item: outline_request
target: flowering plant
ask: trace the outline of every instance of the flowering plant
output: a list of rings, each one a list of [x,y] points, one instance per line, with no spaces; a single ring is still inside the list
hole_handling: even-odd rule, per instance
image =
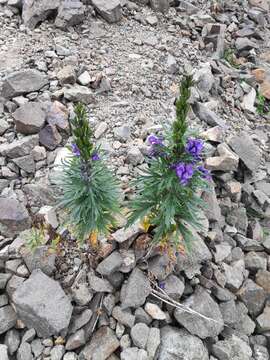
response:
[[[191,227],[197,229],[201,229],[199,214],[204,203],[197,191],[208,188],[208,182],[211,178],[210,172],[203,167],[202,158],[202,153],[204,145],[203,141],[189,135],[187,121],[186,119],[190,108],[188,101],[191,94],[192,78],[188,76],[184,78],[180,87],[180,96],[176,103],[176,119],[164,138],[150,135],[147,140],[150,145],[149,158],[149,167],[145,171],[135,182],[137,193],[135,198],[130,205],[129,225],[140,219],[141,220],[145,230],[152,229],[154,234],[153,239],[154,243],[166,248],[175,252],[189,248],[192,237]]]
[[[90,127],[86,110],[82,104],[78,104],[75,109],[75,116],[70,123],[74,141],[70,147],[71,155],[63,164],[63,169],[60,180],[62,191],[62,195],[59,204],[65,211],[67,215],[67,222],[74,230],[77,239],[81,242],[88,238],[94,247],[97,243],[97,234],[100,233],[106,234],[115,221],[115,214],[119,212],[118,199],[119,199],[118,184],[113,175],[106,165],[101,156],[100,149],[96,148],[92,141],[92,131]]]

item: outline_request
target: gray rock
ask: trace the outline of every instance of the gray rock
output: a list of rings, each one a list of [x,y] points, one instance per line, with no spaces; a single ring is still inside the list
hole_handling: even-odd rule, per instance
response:
[[[106,360],[110,355],[114,353],[119,346],[119,342],[113,331],[107,326],[103,326],[95,332],[89,343],[85,347],[80,354],[80,357],[87,359],[100,360]]]
[[[17,316],[15,312],[12,307],[8,305],[0,308],[0,335],[6,332],[16,325]]]
[[[44,146],[47,149],[51,151],[55,149],[60,144],[62,140],[62,136],[59,133],[56,126],[54,125],[49,124],[44,127],[44,128],[40,130],[39,135],[39,140],[40,144]]]
[[[29,204],[32,206],[38,207],[40,208],[45,205],[55,205],[55,195],[54,197],[53,189],[47,186],[43,183],[39,183],[35,182],[37,183],[26,184],[23,188],[24,193],[27,199]]]
[[[63,360],[77,360],[78,358],[77,354],[74,352],[69,352],[65,353],[65,354],[63,358]]]
[[[120,306],[115,306],[112,312],[112,316],[121,324],[131,328],[134,326],[135,320],[135,316],[130,313],[126,311],[122,310]]]
[[[68,122],[69,116],[69,110],[63,104],[58,101],[54,101],[50,106],[49,104],[48,110],[46,116],[46,121],[50,124],[56,126],[59,131],[63,131],[67,133],[69,132],[69,120]],[[40,160],[44,159],[44,147],[43,149],[42,147],[37,149],[37,153],[40,154],[41,158]],[[45,156],[46,158],[46,154],[45,152]]]
[[[87,104],[94,103],[95,101],[95,96],[91,89],[87,87],[76,84],[75,85],[64,88],[64,98],[70,101],[74,102],[78,102],[80,101],[87,105]]]
[[[241,300],[247,307],[251,316],[257,316],[260,314],[263,309],[267,296],[267,295],[263,288],[257,285],[253,280],[249,279],[247,279],[244,283],[240,290],[239,289],[238,295]]]
[[[267,257],[262,255],[265,255],[263,254],[259,254],[255,252],[249,252],[249,253],[245,255],[245,267],[253,273],[258,271],[259,270],[266,270],[267,268]]]
[[[0,120],[0,136],[2,136],[10,127],[9,123],[5,120],[3,118],[1,119]]]
[[[235,46],[238,51],[239,52],[248,51],[258,47],[256,43],[252,41],[245,37],[246,38],[237,38],[235,42]]]
[[[0,206],[1,210],[0,215],[0,233],[8,237],[12,237],[18,234],[22,231],[30,227],[31,225],[31,221],[27,210],[23,204],[16,199],[12,198],[0,198]]]
[[[62,358],[65,352],[65,349],[63,345],[57,345],[53,347],[50,353],[50,356],[51,360],[62,360]]]
[[[69,333],[72,334],[79,330],[80,329],[89,322],[91,318],[93,313],[92,310],[88,309],[85,309],[82,313],[78,315],[74,315],[74,316],[71,321],[69,328]]]
[[[179,300],[181,297],[184,291],[185,287],[184,283],[176,276],[171,274],[164,280],[164,289],[167,294],[171,297],[176,300]]]
[[[185,360],[209,360],[208,352],[203,343],[198,337],[191,335],[185,330],[167,326],[161,329],[161,341],[158,359],[161,360],[174,360],[178,359]]]
[[[260,333],[262,333],[270,331],[270,306],[266,306],[262,314],[257,317],[256,320],[257,325],[259,334]]]
[[[38,24],[46,19],[57,11],[60,4],[60,0],[26,0],[23,2],[23,6],[22,17],[25,24],[25,25],[31,29],[34,29]]]
[[[47,246],[40,246],[35,249],[36,250],[30,251],[29,249],[25,249],[21,250],[21,253],[24,261],[29,271],[32,272],[36,269],[39,269],[44,273],[49,276],[51,276],[55,270],[56,268],[55,266],[56,254],[49,254],[48,252],[49,250]]]
[[[28,173],[34,173],[35,171],[35,164],[34,159],[32,154],[28,155],[14,159],[13,160],[13,161],[19,168]]]
[[[47,276],[39,270],[34,270],[29,279],[24,282],[16,291],[13,295],[13,301],[20,319],[30,328],[34,328],[40,337],[47,337],[61,333],[65,333],[68,327],[71,317],[72,311],[72,307],[69,300],[58,283]]]
[[[27,342],[29,343],[35,338],[36,334],[36,333],[35,329],[30,329],[26,331],[23,336],[21,342],[24,343],[22,342]]]
[[[11,277],[11,274],[4,273],[0,273],[0,290],[4,290],[6,286],[8,281]]]
[[[230,139],[229,144],[230,146],[239,157],[245,165],[250,171],[254,171],[258,169],[260,165],[261,158],[261,154],[259,149],[257,145],[255,145],[253,141],[249,135],[245,132],[241,132],[238,136],[234,136],[234,137]]]
[[[65,345],[66,350],[74,350],[79,348],[85,344],[86,343],[85,332],[82,328],[75,333],[70,336],[67,341],[66,346]]]
[[[0,295],[0,307],[4,307],[2,306],[8,305],[8,299],[7,295],[3,294],[4,295]]]
[[[91,289],[97,292],[106,292],[110,293],[113,292],[113,288],[111,284],[110,284],[108,280],[104,279],[98,277],[93,274],[89,273],[88,277],[89,283]]]
[[[31,347],[29,343],[23,342],[25,343],[21,343],[20,347],[18,348],[17,355],[17,360],[34,360],[34,358],[31,351]]]
[[[118,22],[121,19],[122,15],[121,5],[120,0],[109,0],[111,1],[103,0],[92,0],[92,3],[97,12],[107,21],[110,23]]]
[[[22,70],[11,74],[5,78],[3,83],[1,96],[5,98],[10,98],[21,95],[40,90],[43,87],[48,83],[47,77],[40,72],[36,70],[32,69]],[[33,0],[27,0],[33,2]],[[54,1],[55,4],[58,1]]]
[[[149,280],[143,272],[136,267],[132,272],[129,278],[125,287],[122,287],[121,294],[122,308],[134,307],[138,307],[144,304],[147,297],[151,292],[151,288]]]
[[[67,29],[68,27],[77,25],[83,22],[85,13],[85,7],[82,3],[81,1],[77,0],[76,1],[72,0],[64,0],[60,5],[58,9],[58,13],[55,22],[55,26],[62,29]]]
[[[13,114],[14,120],[16,127],[17,132],[24,134],[34,134],[39,132],[45,123],[45,119],[46,115],[42,104],[35,102],[28,102],[19,107]]]
[[[120,356],[121,360],[148,360],[147,352],[145,350],[136,348],[137,347],[131,347],[133,348],[128,348],[121,352]]]
[[[205,164],[207,168],[208,169],[212,171],[235,171],[238,169],[239,157],[234,153],[231,150],[225,143],[218,145],[217,149],[220,156],[212,157],[206,159]]]
[[[11,329],[6,333],[5,338],[5,344],[8,348],[8,353],[11,355],[13,355],[17,350],[20,344],[20,335],[17,329]]]
[[[226,25],[225,24],[213,23],[207,23],[204,27],[202,31],[202,35],[205,45],[207,45],[212,44],[214,52],[214,58],[218,58],[218,59],[222,58],[224,54],[225,42]]]
[[[134,345],[138,347],[138,348],[145,349],[147,343],[149,332],[149,328],[146,324],[142,323],[138,323],[132,327],[130,334]]]
[[[116,251],[115,251],[112,253],[99,264],[96,270],[97,270],[98,273],[104,276],[106,276],[110,275],[116,271],[120,269],[121,266],[123,261],[121,255]]]
[[[34,147],[38,145],[39,141],[39,139],[38,135],[33,135],[31,136],[27,136],[19,140],[16,140],[9,144],[4,144],[0,145],[0,154],[4,156],[6,156],[10,158],[16,158],[28,155]]]
[[[160,329],[158,328],[153,328],[155,327],[151,328],[150,328],[147,342],[146,349],[150,359],[154,359],[161,342],[160,335]]]
[[[256,344],[255,343],[253,350],[253,354],[254,360],[269,360],[269,354],[268,349],[264,346]]]
[[[222,128],[226,128],[226,122],[222,119],[216,114],[211,110],[206,107],[203,103],[197,102],[193,105],[193,107],[192,108],[197,117],[202,121],[206,123],[211,126],[219,126]]]
[[[19,276],[13,275],[9,281],[6,288],[6,291],[9,297],[12,298],[13,294],[17,289],[19,287],[20,287],[25,280],[24,278]]]
[[[233,291],[237,291],[241,286],[244,280],[245,268],[244,261],[241,259],[229,265],[224,263],[223,263],[222,267],[223,267],[226,280],[226,285],[229,289]]]
[[[168,11],[170,6],[170,1],[168,0],[150,0],[150,5],[153,10],[162,12],[164,13]]]
[[[223,319],[218,305],[212,298],[202,287],[198,287],[193,295],[183,302],[184,305],[212,320],[207,320],[195,314],[190,313],[183,310],[177,309],[175,310],[174,315],[179,324],[185,327],[191,334],[196,335],[203,339],[210,337],[214,337],[220,334],[223,329],[224,325]]]
[[[9,360],[8,351],[8,349],[6,345],[0,344],[0,359],[3,360]]]
[[[88,304],[91,300],[93,297],[93,295],[89,288],[89,287],[87,283],[80,283],[78,284],[73,284],[72,288],[71,289],[71,293],[74,301],[80,306],[84,306]]]
[[[44,346],[42,344],[40,339],[38,338],[34,339],[31,343],[31,347],[33,355],[34,353],[35,358],[38,358],[42,353],[44,349]]]
[[[234,335],[232,337],[228,339],[223,341],[219,341],[215,344],[213,345],[212,350],[213,355],[219,360],[251,360],[252,356],[252,351],[248,344],[241,339]]]
[[[143,163],[144,159],[144,157],[139,148],[134,146],[128,150],[127,157],[127,162],[135,166]]]

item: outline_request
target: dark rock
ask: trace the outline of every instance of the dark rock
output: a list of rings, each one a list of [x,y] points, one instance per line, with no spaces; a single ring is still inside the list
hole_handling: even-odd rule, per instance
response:
[[[42,145],[47,149],[51,151],[55,149],[61,142],[62,141],[62,137],[61,136],[57,130],[56,126],[48,124],[48,125],[43,128],[39,133],[39,140]]]

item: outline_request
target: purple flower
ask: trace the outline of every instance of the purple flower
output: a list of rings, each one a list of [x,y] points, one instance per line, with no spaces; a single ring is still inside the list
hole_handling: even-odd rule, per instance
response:
[[[191,139],[188,139],[185,149],[187,153],[191,154],[194,158],[198,159],[203,149],[204,145],[203,141],[199,139],[195,139],[189,138]]]
[[[99,157],[98,153],[94,152],[92,156],[92,160],[95,161],[101,160],[100,159],[100,155]]]
[[[208,170],[202,166],[200,166],[197,168],[200,173],[201,173],[201,177],[204,179],[205,179],[209,181],[213,178],[212,177],[209,170]]]
[[[177,175],[179,179],[181,184],[184,186],[186,186],[191,178],[192,178],[194,172],[192,164],[178,163],[175,168],[176,174]]]
[[[71,144],[72,151],[73,153],[76,157],[80,157],[81,153],[80,154],[80,150],[76,143],[72,143],[74,144]]]
[[[159,284],[158,284],[160,289],[164,290],[165,288],[165,282],[161,281],[160,280]]]
[[[147,138],[147,142],[151,145],[158,145],[163,146],[163,141],[162,139],[157,137],[157,136],[151,134],[151,136],[150,134]]]

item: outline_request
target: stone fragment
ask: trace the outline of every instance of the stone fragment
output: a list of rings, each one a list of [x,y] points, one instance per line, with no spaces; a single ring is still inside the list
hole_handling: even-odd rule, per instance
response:
[[[211,110],[207,108],[204,104],[199,102],[195,102],[195,103],[192,107],[193,110],[196,116],[202,121],[206,123],[211,126],[218,126],[222,128],[226,128],[226,122],[222,119],[216,114]]]
[[[9,123],[4,119],[2,119],[4,118],[0,119],[0,136],[2,136],[10,127]]]
[[[263,270],[259,270],[256,274],[256,283],[261,287],[269,294],[270,294],[270,272],[268,271]]]
[[[119,306],[115,306],[112,312],[112,315],[119,323],[124,325],[125,326],[132,328],[134,324],[135,320],[135,316],[126,311],[122,310]]]
[[[160,346],[158,360],[174,360],[178,359],[185,360],[209,360],[208,352],[202,341],[198,337],[194,336],[189,333],[184,329],[180,329],[170,326],[166,326],[161,329],[161,342]]]
[[[57,11],[60,4],[60,0],[26,0],[23,2],[22,17],[25,25],[31,29],[33,29],[40,23],[46,19]]]
[[[146,324],[142,323],[138,323],[132,327],[130,334],[133,342],[135,346],[139,347],[137,348],[145,349],[146,346],[149,333],[149,328]]]
[[[61,103],[57,101],[54,101],[49,107],[49,108],[46,115],[46,119],[48,123],[49,124],[57,127],[57,129],[61,131],[62,130],[66,132],[69,132],[69,122],[68,120],[69,116],[69,112],[67,108]]]
[[[92,3],[97,12],[107,21],[110,23],[118,22],[121,19],[122,15],[121,5],[120,0],[109,0],[111,1],[103,0],[92,0]]]
[[[3,360],[9,360],[8,351],[8,349],[6,345],[0,344],[0,359]]]
[[[128,150],[127,157],[127,162],[135,166],[143,163],[144,159],[144,157],[139,148],[134,146]]]
[[[48,83],[47,77],[40,72],[32,69],[24,70],[12,73],[5,78],[3,82],[2,91],[0,95],[5,98],[10,98],[21,95],[40,90],[43,87]],[[33,2],[35,0],[28,0]],[[55,4],[58,1],[54,1]]]
[[[212,44],[214,52],[214,57],[219,59],[223,57],[224,53],[225,43],[226,26],[225,24],[213,23],[207,23],[204,27],[202,31],[202,36],[204,40],[205,45]]]
[[[115,251],[112,253],[99,264],[96,270],[97,270],[98,273],[105,276],[109,276],[110,275],[116,271],[120,269],[121,266],[123,261],[121,255],[116,251]]]
[[[109,356],[115,352],[119,346],[119,342],[114,332],[108,326],[103,326],[95,332],[90,341],[84,348],[80,354],[80,357],[91,360],[106,360]]]
[[[6,333],[5,338],[5,344],[8,348],[8,353],[11,355],[13,355],[17,350],[20,344],[20,335],[18,330],[14,329],[11,329]]]
[[[13,114],[14,120],[16,126],[16,130],[21,133],[26,135],[38,133],[45,124],[45,113],[42,104],[35,102],[28,102],[18,108]]]
[[[147,352],[146,351],[142,349],[138,349],[137,347],[130,347],[121,352],[120,356],[121,360],[148,360]]]
[[[184,301],[184,305],[201,314],[208,318],[208,320],[204,319],[203,317],[197,316],[197,314],[190,313],[183,310],[177,309],[175,310],[174,315],[179,324],[185,327],[191,334],[196,335],[203,339],[216,336],[223,330],[224,324],[222,316],[218,305],[212,298],[202,287],[198,287],[193,295],[191,295],[188,299]]]
[[[172,274],[165,279],[163,283],[165,292],[172,298],[176,300],[179,300],[181,297],[184,291],[185,287],[184,283],[176,276]]]
[[[220,156],[213,157],[206,159],[205,164],[205,165],[209,170],[214,171],[236,171],[238,167],[239,159],[237,155],[232,152],[226,144],[220,144],[217,149],[219,153]]]
[[[80,85],[85,86],[89,85],[91,81],[91,77],[88,71],[84,71],[83,73],[78,76],[78,81]]]
[[[147,342],[146,349],[150,358],[150,359],[154,359],[159,347],[160,343],[160,329],[158,328],[151,327],[149,331],[148,339]]]
[[[170,1],[168,0],[150,0],[150,5],[153,10],[162,12],[164,13],[168,11],[170,6]]]
[[[55,22],[55,26],[59,28],[64,30],[68,28],[69,27],[77,25],[83,22],[86,8],[80,0],[65,0],[60,3],[60,4]]]
[[[14,198],[0,197],[0,210],[1,208],[0,217],[0,233],[8,237],[12,237],[18,234],[22,231],[30,227],[31,223],[30,217],[27,210],[24,205]]]
[[[51,360],[61,360],[65,352],[65,349],[63,345],[57,345],[55,346],[51,349],[50,354]]]
[[[270,331],[270,307],[268,306],[266,306],[262,314],[259,315],[256,319],[258,329],[260,333],[262,333]]]
[[[61,143],[62,139],[62,137],[57,130],[56,126],[55,125],[47,124],[39,133],[39,138],[40,144],[44,146],[47,149],[51,151],[55,149]]]
[[[261,9],[266,12],[270,11],[269,10],[270,5],[269,4],[268,0],[249,0],[249,4],[252,6],[257,7]]]
[[[251,316],[258,316],[261,312],[263,309],[267,296],[267,295],[263,288],[257,285],[253,280],[249,279],[247,279],[244,283],[240,290],[238,292],[238,296],[240,299],[247,307]]]
[[[254,252],[249,252],[249,253],[245,255],[245,268],[254,273],[255,273],[259,270],[266,270],[267,268],[267,258],[261,254]]]
[[[93,92],[90,88],[76,84],[75,85],[67,87],[64,88],[64,98],[75,103],[80,101],[85,104],[87,105],[91,103],[95,103],[95,96]]]
[[[125,287],[122,287],[121,294],[122,308],[134,307],[138,307],[144,304],[147,297],[150,294],[151,290],[150,282],[144,273],[139,269],[135,268],[132,272],[129,278]]]
[[[255,48],[255,49],[259,47],[258,46],[256,43],[245,37],[245,38],[238,37],[235,42],[235,46],[239,53],[246,52],[251,50]]]
[[[158,320],[166,320],[166,314],[161,310],[159,306],[153,303],[147,302],[145,306],[145,310],[153,319]]]
[[[31,273],[35,270],[39,269],[40,270],[45,274],[49,276],[53,274],[56,269],[55,263],[56,259],[56,254],[50,254],[47,246],[40,246],[35,249],[36,250],[31,251],[28,249],[22,249],[20,252],[26,265],[28,269]]]
[[[15,312],[11,306],[9,305],[0,308],[0,335],[6,332],[15,326],[17,318],[17,316]]]
[[[67,65],[61,69],[57,74],[57,77],[61,85],[70,84],[74,84],[76,81],[76,73],[74,67],[70,65]]]
[[[31,350],[31,345],[28,343],[24,342],[23,341],[18,349],[17,354],[17,360],[34,360]]]
[[[233,291],[237,291],[241,286],[244,280],[245,269],[245,265],[243,260],[241,259],[237,261],[230,264],[232,265],[225,264],[224,262],[222,266],[224,270],[224,274],[226,279],[226,287]]]
[[[254,171],[258,169],[260,165],[261,158],[261,154],[259,149],[257,145],[255,145],[255,144],[249,135],[245,132],[241,132],[240,134],[231,138],[229,142],[229,145],[239,157],[241,160],[250,171]]]
[[[34,328],[40,337],[48,337],[52,335],[56,335],[66,332],[70,321],[73,308],[69,300],[58,283],[47,276],[40,270],[34,270],[29,279],[24,282],[15,292],[13,295],[13,301],[18,315],[28,328]]]
[[[86,341],[85,336],[85,332],[82,328],[75,333],[70,336],[67,341],[66,346],[65,345],[66,350],[73,350],[77,349],[81,347],[85,344]]]
[[[219,360],[251,360],[252,358],[252,351],[248,344],[238,337],[234,335],[232,335],[232,337],[228,339],[222,341],[218,341],[217,343],[213,345],[212,350],[213,355]]]
[[[14,159],[13,160],[14,163],[21,169],[27,173],[29,173],[30,174],[35,172],[35,164],[34,159],[32,154],[31,154],[29,155],[28,155]]]

